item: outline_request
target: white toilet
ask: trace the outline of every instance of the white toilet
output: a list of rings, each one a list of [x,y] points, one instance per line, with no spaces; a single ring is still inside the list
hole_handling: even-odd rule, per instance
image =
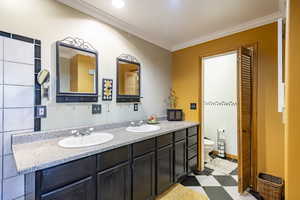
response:
[[[207,163],[211,162],[211,156],[210,158],[209,153],[213,151],[215,143],[214,142],[214,141],[208,139],[204,139],[204,159],[206,160],[203,160]]]

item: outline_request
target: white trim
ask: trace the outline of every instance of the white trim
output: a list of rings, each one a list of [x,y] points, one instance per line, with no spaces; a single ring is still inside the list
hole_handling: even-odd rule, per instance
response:
[[[92,5],[88,3],[83,0],[55,0],[75,9],[80,11],[101,21],[108,24],[118,28],[133,35],[137,36],[151,43],[161,47],[168,50],[171,50],[172,45],[168,42],[160,39],[144,32],[142,31],[138,28],[119,19]]]
[[[281,12],[274,12],[276,13],[259,18],[255,19],[239,25],[228,28],[224,30],[208,34],[199,38],[173,46],[172,51],[176,51],[182,49],[192,46],[207,42],[213,40],[227,36],[240,32],[244,31],[261,26],[275,22],[282,16]]]
[[[279,19],[278,20],[278,59],[278,112],[283,112],[285,107],[285,86],[283,80],[283,19],[281,18]]]

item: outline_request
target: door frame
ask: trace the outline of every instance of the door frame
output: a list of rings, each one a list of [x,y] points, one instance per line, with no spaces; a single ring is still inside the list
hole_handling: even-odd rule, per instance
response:
[[[238,52],[239,48],[242,46],[248,48],[253,48],[253,82],[252,95],[253,93],[252,102],[252,123],[251,146],[251,184],[253,190],[257,191],[257,183],[256,179],[257,175],[257,108],[258,86],[258,63],[259,59],[258,50],[258,42],[255,43],[247,44],[235,47],[217,50],[216,51],[201,55],[199,58],[200,62],[200,84],[201,82],[199,103],[201,109],[200,114],[200,118],[202,123],[200,124],[201,128],[200,140],[199,145],[201,150],[200,155],[200,160],[198,168],[202,171],[204,168],[204,126],[203,122],[204,116],[204,87],[204,74],[203,59],[209,57],[213,57],[223,55],[234,52],[234,51]],[[240,144],[239,139],[239,135],[237,138],[238,152],[239,155],[241,148],[239,148]],[[238,131],[237,134],[241,134]],[[236,86],[239,87],[239,85]]]

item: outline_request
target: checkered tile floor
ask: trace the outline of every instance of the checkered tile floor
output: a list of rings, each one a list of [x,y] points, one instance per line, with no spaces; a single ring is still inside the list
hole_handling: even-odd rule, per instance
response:
[[[238,192],[237,182],[238,180],[237,173],[237,169],[232,172],[228,175],[221,174],[210,169],[206,168],[200,175],[191,175],[181,182],[181,184],[201,193],[207,195],[210,200],[255,200],[257,199],[248,193],[241,195]]]

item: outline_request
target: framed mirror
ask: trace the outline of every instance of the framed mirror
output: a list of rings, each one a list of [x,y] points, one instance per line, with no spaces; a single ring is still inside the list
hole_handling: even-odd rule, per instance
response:
[[[141,73],[140,64],[136,58],[132,56],[124,54],[123,54],[117,58],[117,102],[140,102],[141,95],[140,97],[141,85],[140,87],[141,79],[140,77]]]
[[[79,39],[68,38],[62,41],[58,41],[56,44],[57,52],[57,89],[56,102],[60,103],[65,102],[98,102],[98,54],[96,50],[92,48],[90,44],[83,41]]]

